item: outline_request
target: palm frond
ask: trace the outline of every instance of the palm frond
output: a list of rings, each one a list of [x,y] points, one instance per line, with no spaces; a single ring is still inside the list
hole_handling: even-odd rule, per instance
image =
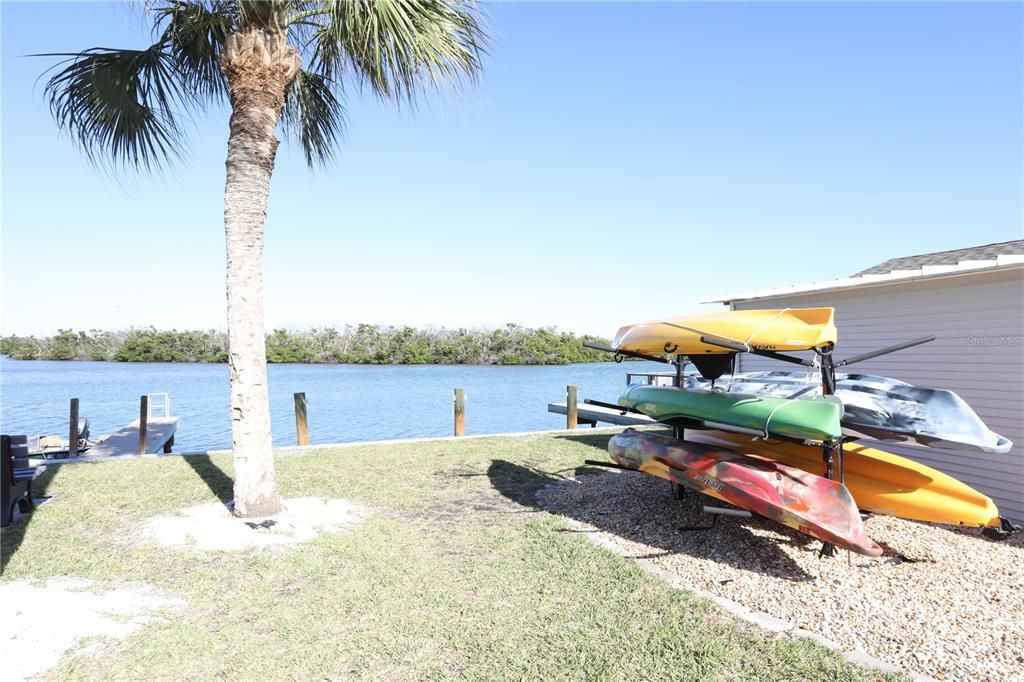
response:
[[[325,76],[302,70],[288,91],[282,117],[282,126],[297,139],[301,144],[308,166],[325,165],[333,156],[346,123],[345,111],[342,103],[332,90],[332,84]]]
[[[68,58],[51,69],[60,69],[47,82],[45,89],[51,111],[60,128],[70,133],[91,161],[99,162],[108,157],[115,165],[132,166],[147,170],[157,169],[181,155],[184,139],[173,112],[174,105],[188,100],[189,93],[184,91],[173,56],[158,43],[145,50],[121,50],[105,48],[93,48],[80,53],[37,55]]]
[[[320,23],[309,20],[312,17],[322,13],[321,0],[291,0],[288,15],[284,19],[285,29],[288,33],[290,43],[299,47],[304,54],[311,51],[314,40],[320,29]]]
[[[293,15],[288,21],[317,23],[320,27],[312,40],[317,72],[334,78],[349,67],[360,80],[368,84],[380,96],[397,101],[414,99],[418,91],[428,85],[459,84],[465,79],[474,79],[481,68],[481,56],[486,50],[487,36],[475,4],[455,0],[321,0],[316,8]]]
[[[227,38],[238,20],[238,7],[236,3],[225,0],[213,0],[209,2],[190,0],[167,0],[152,8],[156,27],[163,26],[161,41],[165,43],[176,63],[185,87],[199,99],[214,101],[223,99],[227,91],[225,80],[220,70],[220,55]]]

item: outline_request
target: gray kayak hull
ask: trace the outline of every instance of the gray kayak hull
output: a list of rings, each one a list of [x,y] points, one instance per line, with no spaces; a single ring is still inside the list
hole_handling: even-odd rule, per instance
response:
[[[1004,454],[1012,448],[1012,441],[992,431],[960,396],[949,390],[925,388],[887,377],[873,375],[836,373],[836,394],[843,404],[845,409],[840,423],[845,436],[921,445],[927,447]],[[822,395],[818,373],[771,371],[744,373],[720,378],[715,383],[715,390],[780,398],[810,398]],[[687,376],[688,384],[694,388],[708,388],[710,382],[697,376]]]

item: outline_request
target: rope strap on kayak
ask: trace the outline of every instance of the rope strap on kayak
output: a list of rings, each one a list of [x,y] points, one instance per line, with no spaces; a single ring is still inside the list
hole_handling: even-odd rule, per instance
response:
[[[775,315],[765,321],[753,331],[743,343],[746,349],[745,353],[751,351],[750,343],[756,335],[764,329],[768,325],[790,310],[790,308],[784,308]]]
[[[750,344],[754,337],[759,333],[767,326],[784,314],[791,310],[791,308],[784,308],[763,322],[747,337],[746,341],[730,338],[717,333],[712,333],[696,328],[668,321],[660,321],[656,323],[659,324],[679,329],[693,333],[700,336],[718,337],[741,345],[744,347],[742,352],[750,353],[754,350]],[[641,325],[636,325],[627,331],[619,341],[619,347],[623,344],[630,333],[631,333]]]
[[[779,311],[777,314],[766,320],[760,325],[749,335],[745,341],[741,342],[745,349],[745,352],[750,352],[751,348],[750,343],[754,337],[772,322],[791,309],[787,307]],[[735,374],[735,370],[730,376],[729,383],[726,388],[726,392],[730,391]]]
[[[769,439],[769,425],[771,420],[775,413],[785,406],[795,402],[785,399],[781,403],[774,408],[769,414],[765,422],[763,429],[763,439]]]

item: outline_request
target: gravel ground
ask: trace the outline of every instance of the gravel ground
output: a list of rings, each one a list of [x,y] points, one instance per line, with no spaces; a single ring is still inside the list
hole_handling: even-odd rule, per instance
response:
[[[867,533],[886,550],[882,557],[870,558],[843,551],[831,558],[819,558],[821,542],[765,519],[721,517],[713,530],[679,531],[680,527],[706,524],[701,504],[724,505],[698,494],[688,494],[683,502],[673,498],[667,481],[635,473],[608,472],[573,479],[538,492],[538,502],[547,509],[599,529],[632,556],[648,559],[693,585],[828,638],[847,648],[856,648],[915,673],[942,679],[971,680],[1024,680],[1024,533],[998,543],[982,537],[980,531],[912,522],[889,517],[873,517],[866,522]]]

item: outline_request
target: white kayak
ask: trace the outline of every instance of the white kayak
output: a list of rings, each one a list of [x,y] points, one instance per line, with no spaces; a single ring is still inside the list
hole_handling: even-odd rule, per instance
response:
[[[844,435],[890,442],[903,442],[935,448],[969,450],[1003,455],[1012,448],[1012,441],[992,431],[960,396],[949,390],[925,388],[887,377],[873,375],[836,373],[836,394],[845,407],[841,423]],[[820,375],[816,372],[771,371],[744,373],[722,377],[714,383],[714,389],[727,392],[796,399],[821,396]],[[687,379],[690,388],[708,388],[711,382],[690,374]]]

